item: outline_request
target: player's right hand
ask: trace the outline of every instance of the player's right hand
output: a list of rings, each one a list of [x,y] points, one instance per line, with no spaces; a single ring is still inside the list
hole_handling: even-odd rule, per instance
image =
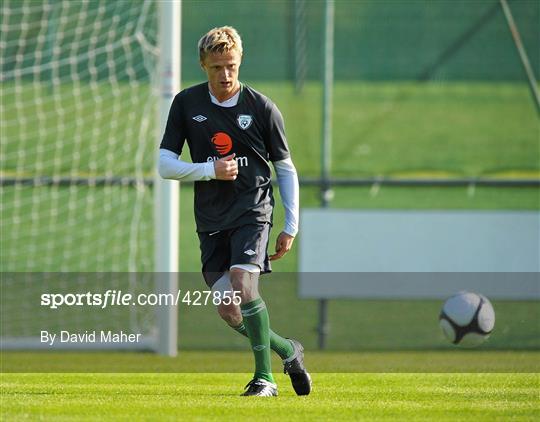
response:
[[[214,167],[216,179],[221,180],[236,180],[238,173],[238,168],[237,163],[235,159],[235,153],[229,155],[218,160],[214,161]]]

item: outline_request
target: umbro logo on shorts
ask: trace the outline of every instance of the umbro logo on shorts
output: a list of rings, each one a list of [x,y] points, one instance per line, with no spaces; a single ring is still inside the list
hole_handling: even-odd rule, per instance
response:
[[[204,116],[202,115],[198,115],[193,117],[191,118],[199,123],[204,121],[208,119]]]
[[[256,252],[250,249],[249,249],[245,251],[244,252],[244,253],[250,256],[255,255],[256,253]]]

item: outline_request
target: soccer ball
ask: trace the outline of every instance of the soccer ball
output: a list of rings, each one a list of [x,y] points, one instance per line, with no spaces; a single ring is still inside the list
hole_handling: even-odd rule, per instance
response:
[[[485,296],[475,293],[465,292],[460,292],[446,300],[441,311],[439,318],[439,324],[446,338],[454,344],[465,347],[474,347],[479,345],[487,339],[494,328],[495,320],[495,315],[494,310],[490,302]]]

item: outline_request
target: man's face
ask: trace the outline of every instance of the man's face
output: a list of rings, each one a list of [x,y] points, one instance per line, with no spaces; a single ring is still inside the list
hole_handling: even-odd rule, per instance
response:
[[[220,53],[209,53],[201,63],[202,68],[206,72],[212,94],[221,102],[233,96],[237,91],[239,87],[238,77],[241,60],[241,56],[238,51],[234,50],[222,54]]]

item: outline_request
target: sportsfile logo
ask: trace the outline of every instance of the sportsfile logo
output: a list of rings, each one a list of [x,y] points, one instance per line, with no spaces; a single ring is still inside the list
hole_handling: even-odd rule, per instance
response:
[[[48,308],[54,310],[64,307],[82,306],[97,307],[103,309],[116,306],[177,306],[180,304],[195,305],[194,306],[211,304],[216,305],[222,304],[229,305],[232,303],[236,305],[241,305],[240,291],[227,291],[223,292],[210,290],[200,291],[178,290],[176,294],[168,293],[140,293],[136,295],[118,290],[108,290],[103,292],[63,293],[45,293],[41,294],[41,298],[40,305]]]
[[[233,140],[227,133],[223,132],[217,132],[211,137],[211,142],[219,156],[210,156],[207,158],[207,162],[219,160],[221,158],[227,155],[232,152],[233,146]],[[247,156],[238,156],[234,159],[236,159],[238,167],[247,167],[249,164]]]

